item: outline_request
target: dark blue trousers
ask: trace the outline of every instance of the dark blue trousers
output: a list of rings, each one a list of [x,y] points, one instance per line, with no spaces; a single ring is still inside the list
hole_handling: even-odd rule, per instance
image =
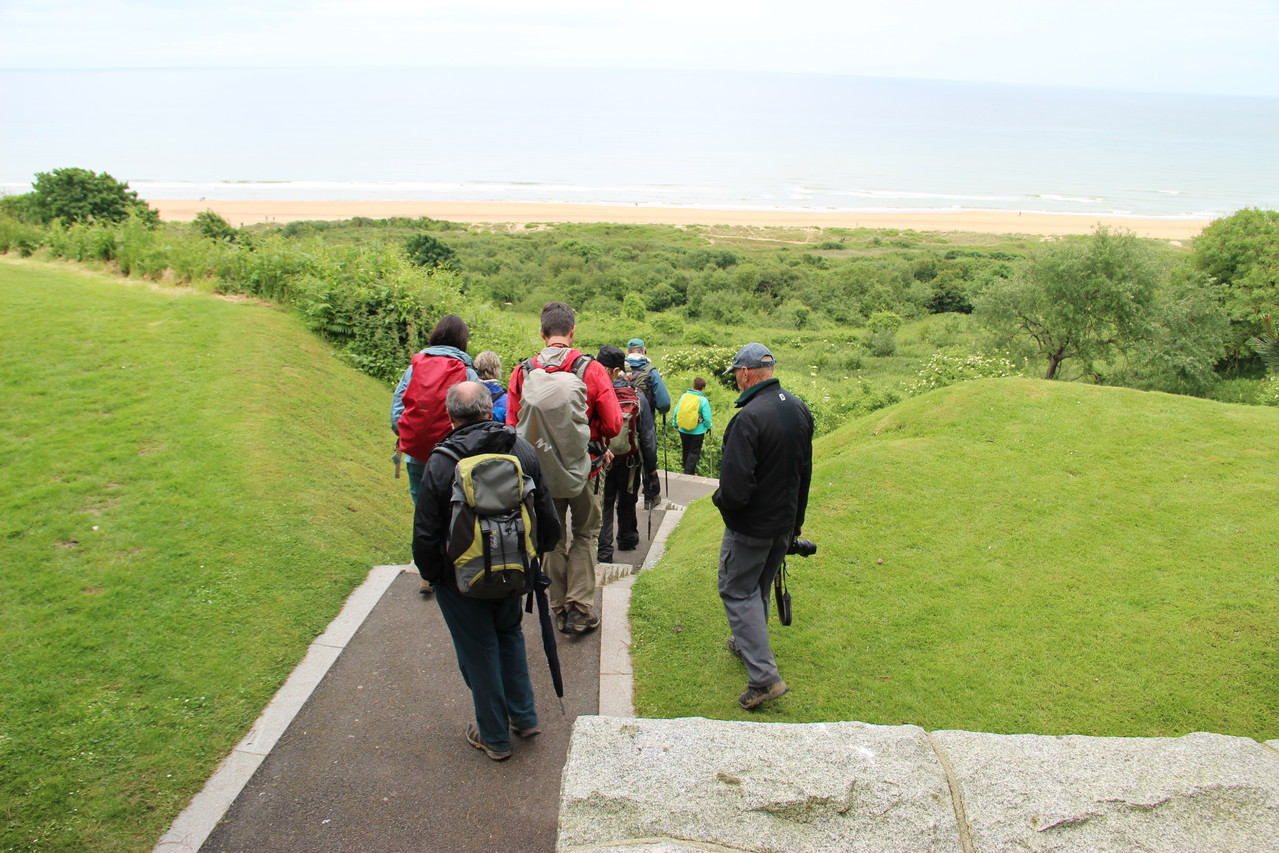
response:
[[[496,600],[481,600],[467,597],[450,588],[438,586],[435,598],[452,637],[461,673],[472,694],[477,727],[483,740],[494,749],[506,750],[511,748],[510,726],[529,729],[538,723],[521,625],[523,597],[518,595]]]

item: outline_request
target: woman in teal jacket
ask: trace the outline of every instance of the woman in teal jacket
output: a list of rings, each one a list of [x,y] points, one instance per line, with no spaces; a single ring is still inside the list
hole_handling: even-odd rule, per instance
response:
[[[705,436],[712,428],[710,404],[704,393],[706,383],[703,378],[698,377],[694,379],[693,388],[685,392],[676,403],[672,412],[673,418],[681,437],[683,464],[683,472],[688,475],[695,474]],[[687,428],[681,425],[680,410],[681,406],[688,408],[697,407],[697,420],[695,426]],[[692,420],[686,412],[685,422]]]

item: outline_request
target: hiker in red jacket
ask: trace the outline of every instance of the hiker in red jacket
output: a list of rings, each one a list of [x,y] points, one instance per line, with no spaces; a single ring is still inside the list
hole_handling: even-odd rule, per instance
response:
[[[507,423],[516,426],[520,435],[534,445],[554,499],[563,532],[555,550],[545,555],[544,569],[551,580],[550,601],[559,630],[565,633],[586,633],[598,627],[600,620],[595,611],[596,544],[602,520],[599,469],[611,459],[606,444],[621,431],[622,415],[606,368],[572,347],[576,323],[574,309],[562,302],[549,302],[541,312],[541,334],[546,346],[539,354],[515,367],[508,385]],[[565,519],[571,514],[571,530]]]

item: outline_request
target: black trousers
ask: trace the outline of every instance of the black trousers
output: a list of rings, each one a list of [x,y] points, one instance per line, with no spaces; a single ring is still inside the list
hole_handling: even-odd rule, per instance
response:
[[[687,475],[695,474],[706,433],[694,434],[687,433],[680,431],[683,461],[683,473]]]
[[[611,562],[614,555],[614,517],[616,514],[617,550],[632,550],[637,546],[639,539],[636,507],[642,486],[642,474],[637,460],[633,467],[627,465],[627,460],[616,460],[604,476],[603,493],[602,522],[598,539],[597,559],[602,562]]]

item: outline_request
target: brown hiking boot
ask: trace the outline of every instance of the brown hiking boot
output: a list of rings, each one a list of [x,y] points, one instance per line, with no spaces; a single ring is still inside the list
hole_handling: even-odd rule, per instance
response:
[[[754,710],[764,703],[788,693],[788,688],[784,681],[780,680],[765,687],[748,686],[747,690],[738,698],[739,705],[746,710]]]
[[[568,632],[583,634],[588,633],[598,628],[601,619],[589,610],[584,609],[576,605],[570,605],[567,623]]]

